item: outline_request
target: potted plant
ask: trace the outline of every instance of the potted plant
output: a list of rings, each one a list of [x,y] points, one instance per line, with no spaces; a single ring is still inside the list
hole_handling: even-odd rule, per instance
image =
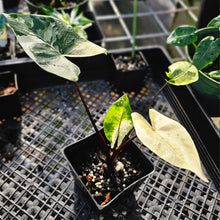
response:
[[[141,51],[135,51],[135,53],[133,59],[130,52],[120,52],[111,54],[114,66],[114,75],[112,76],[112,80],[111,80],[113,85],[119,93],[120,92],[139,91],[141,87],[142,88],[147,70],[147,66],[143,55]]]
[[[201,100],[207,108],[213,114],[219,114],[218,109],[220,98],[220,74],[219,65],[220,43],[220,15],[210,21],[206,28],[197,29],[196,27],[186,25],[180,26],[173,30],[173,31],[167,39],[167,43],[180,47],[185,46],[188,60],[191,63],[199,70],[199,80],[191,85],[192,89]]]
[[[39,4],[39,6],[44,14],[51,16],[53,16],[64,21],[72,26],[77,34],[93,42],[97,41],[97,44],[102,39],[102,35],[100,31],[98,26],[96,25],[95,18],[92,12],[90,11],[79,11],[79,4],[75,7],[68,13],[63,10],[59,11],[56,9],[52,7],[41,4]]]
[[[78,182],[84,191],[88,193],[90,197],[99,210],[105,208],[114,201],[124,194],[124,191],[132,187],[148,175],[153,169],[152,165],[137,147],[132,142],[133,139],[138,137],[141,142],[162,158],[176,166],[190,170],[195,173],[206,182],[209,182],[202,170],[198,153],[190,136],[184,127],[177,122],[152,109],[149,112],[152,125],[138,113],[132,111],[127,95],[125,94],[112,104],[107,113],[104,120],[104,133],[98,130],[83,95],[77,82],[79,77],[80,71],[78,67],[65,58],[65,56],[91,56],[106,52],[106,50],[78,36],[70,26],[55,18],[47,16],[35,15],[3,14],[7,18],[7,23],[14,31],[18,40],[28,54],[40,67],[49,72],[74,82],[89,118],[95,130],[95,134],[72,145],[64,148],[64,153],[69,161]],[[66,41],[68,33],[72,38],[69,42]],[[137,135],[131,135],[134,128]],[[170,70],[176,69],[171,65]],[[76,154],[77,158],[73,159]]]
[[[82,11],[86,10],[88,2],[88,0],[25,0],[25,1],[28,6],[29,10],[31,13],[35,13],[42,14],[42,11],[40,7],[39,8],[39,4],[41,4],[52,7],[60,11],[62,10],[66,12],[70,12],[72,9],[78,5],[80,9],[80,11]]]
[[[73,27],[75,31],[78,35],[87,39],[88,37],[88,36],[85,30],[92,25],[93,21],[88,18],[85,15],[84,17],[84,12],[79,12],[79,5],[78,5],[71,10],[70,13],[68,13],[63,10],[60,11],[62,12],[57,11],[55,8],[41,4],[38,5],[40,8],[46,15],[53,16],[69,24]]]
[[[115,73],[112,79],[112,81],[116,89],[120,92],[127,91],[125,92],[132,91],[138,91],[141,87],[143,84],[146,72],[147,72],[147,67],[146,62],[143,55],[141,51],[136,51],[136,41],[137,19],[137,6],[138,2],[137,0],[133,0],[133,10],[132,31],[132,52],[116,53],[112,54],[112,58],[113,62],[115,65]]]

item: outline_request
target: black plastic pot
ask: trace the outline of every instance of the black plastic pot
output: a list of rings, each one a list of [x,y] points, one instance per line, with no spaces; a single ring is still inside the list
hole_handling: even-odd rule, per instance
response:
[[[76,5],[79,5],[79,11],[83,11],[87,10],[88,4],[88,0],[70,0],[68,1],[74,3],[70,6],[64,7],[59,7],[55,9],[59,11],[61,11],[62,10],[66,12],[70,12]],[[29,9],[30,13],[44,14],[40,8],[40,7],[37,6],[37,3],[41,2],[37,0],[25,0],[26,3]]]
[[[134,163],[138,163],[141,170],[142,174],[122,191],[116,195],[106,204],[102,206],[97,202],[88,190],[86,186],[80,178],[77,171],[81,168],[82,164],[90,160],[90,156],[94,152],[98,152],[101,148],[99,139],[95,133],[88,137],[68,146],[63,149],[63,153],[66,159],[69,163],[71,169],[75,178],[75,182],[86,195],[94,206],[100,211],[110,206],[112,203],[121,199],[128,193],[131,193],[136,186],[143,182],[146,177],[154,171],[154,168],[152,164],[137,146],[134,142],[129,142],[122,152],[122,156],[124,152],[128,152],[132,155],[132,159]]]
[[[13,72],[8,71],[6,72],[0,72],[0,87],[5,88],[13,86],[16,90],[10,93],[11,94],[3,95],[5,94],[0,95],[0,119],[4,119],[9,118],[15,116],[19,116],[21,113],[21,107],[19,99],[19,95],[17,79],[17,74]]]
[[[128,64],[131,60],[131,52],[115,53],[114,52],[111,56],[113,61],[113,65],[115,70],[113,75],[111,81],[115,87],[119,92],[123,92],[138,91],[144,84],[144,79],[147,72],[147,64],[141,51],[136,51],[136,55],[137,53],[139,55],[144,66],[141,66],[141,68],[137,67],[135,67],[134,71],[132,68],[130,71],[129,67],[123,68],[122,70],[121,65],[121,64],[116,61],[120,57],[123,59],[127,59]],[[132,65],[136,65],[135,60],[133,63],[132,61]],[[126,61],[123,61],[127,66]],[[123,66],[125,67],[124,63]]]
[[[9,9],[15,7],[17,7],[19,3],[19,0],[3,0],[3,3],[4,9]]]
[[[96,19],[93,13],[94,12],[89,11],[86,11],[84,14],[86,17],[92,20],[93,20],[93,22],[91,26],[85,29],[86,32],[88,37],[88,40],[93,42],[99,45],[101,45],[101,40],[103,39],[103,35],[100,28],[97,24]]]
[[[196,95],[201,103],[210,115],[211,116],[219,116],[220,114],[219,105],[220,107],[220,82],[217,81],[211,78],[207,75],[201,70],[199,72],[199,80],[196,82],[190,85]],[[196,33],[198,37],[196,44],[200,41],[207,36],[213,36],[217,38],[220,34],[219,28],[205,28],[198,30]],[[194,45],[190,45],[186,47],[186,52],[188,60],[191,61],[194,53]]]

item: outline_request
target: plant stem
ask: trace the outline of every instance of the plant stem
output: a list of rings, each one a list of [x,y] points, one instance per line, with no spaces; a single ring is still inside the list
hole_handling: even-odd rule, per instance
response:
[[[162,86],[163,87],[159,87],[161,88],[155,93],[147,106],[144,111],[144,112],[148,111],[148,110],[152,104],[155,99],[159,94],[167,85],[169,83],[165,82]]]
[[[135,55],[136,40],[136,36],[137,22],[137,0],[134,0],[133,3],[133,21],[132,32],[133,36],[132,43],[132,51],[131,58],[134,59]]]
[[[112,162],[115,162],[113,161],[117,158],[116,157],[121,150],[125,147],[128,142],[136,138],[138,136],[136,135],[135,135],[131,137],[125,141],[116,149],[114,151],[111,157]]]
[[[87,105],[84,97],[77,82],[74,82],[81,99],[81,101],[82,101],[88,116],[93,126],[93,129],[94,127],[96,133],[99,137],[104,146],[103,145],[105,152],[106,156],[108,161],[110,161],[110,152],[105,140],[105,139],[101,133],[99,131],[96,125],[95,126],[95,122]]]
[[[197,46],[194,42],[192,43],[195,49],[197,48]]]
[[[78,92],[80,96],[81,100],[82,101],[88,116],[92,124],[94,129],[95,129],[96,133],[99,133],[97,126],[96,126],[93,118],[87,105],[85,100],[84,96],[83,96],[79,86],[77,82],[74,82]]]

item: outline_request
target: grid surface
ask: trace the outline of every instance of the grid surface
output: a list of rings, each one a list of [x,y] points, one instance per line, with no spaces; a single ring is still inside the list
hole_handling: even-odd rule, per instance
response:
[[[166,44],[166,39],[172,30],[177,26],[181,24],[185,24],[196,25],[201,2],[200,0],[169,0],[165,3],[161,0],[137,0],[137,23],[136,44],[136,48],[140,49],[144,47],[160,46],[166,48],[173,61],[181,59],[185,59],[185,52],[178,47],[168,46]],[[94,12],[96,20],[102,30],[103,36],[102,44],[111,52],[111,50],[124,50],[131,49],[132,39],[133,2],[132,0],[125,1],[123,0],[90,0],[90,9]]]
[[[0,219],[81,219],[188,219],[220,219],[220,202],[218,193],[212,182],[208,184],[201,181],[191,172],[174,167],[160,159],[146,148],[137,143],[153,163],[155,167],[155,172],[147,178],[141,186],[135,189],[134,194],[115,204],[103,214],[96,213],[74,184],[74,180],[70,170],[60,150],[65,146],[91,134],[92,128],[81,102],[78,97],[75,88],[71,83],[63,85],[37,89],[22,94],[21,99],[23,113],[21,117],[1,122],[0,129],[1,138],[0,161]],[[93,116],[98,127],[102,127],[102,122],[107,109],[119,96],[108,82],[101,80],[83,82],[79,84],[88,103]],[[145,85],[138,93],[132,92],[128,94],[133,111],[144,112],[145,107],[152,95],[158,90],[158,85],[153,81],[150,71],[145,80]],[[153,107],[168,116],[177,120],[177,118],[162,92],[157,98]]]

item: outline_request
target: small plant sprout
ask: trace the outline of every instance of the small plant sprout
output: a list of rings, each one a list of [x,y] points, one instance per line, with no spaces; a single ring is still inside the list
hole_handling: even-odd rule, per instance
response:
[[[136,39],[137,23],[137,0],[133,0],[133,15],[132,30],[132,49],[131,58],[134,59],[135,55]]]
[[[38,4],[38,5],[45,14],[49,16],[52,16],[61,20],[70,25],[74,28],[74,30],[79,36],[87,39],[88,37],[86,31],[85,33],[85,29],[86,29],[92,25],[93,21],[90,19],[84,16],[83,10],[82,12],[79,12],[79,7],[78,5],[72,9],[70,13],[66,13],[65,11],[61,10],[61,12],[57,11],[55,8],[47,6],[42,4]]]
[[[79,57],[91,56],[107,52],[105,48],[100,47],[77,35],[72,27],[68,24],[60,20],[50,16],[34,15],[10,14],[2,14],[5,16],[7,25],[12,28],[19,42],[29,56],[43,69],[49,72],[74,82],[92,124],[96,132],[102,141],[102,146],[104,149],[106,157],[105,162],[114,180],[114,171],[113,164],[116,160],[118,153],[125,147],[127,143],[135,138],[139,138],[142,143],[159,156],[173,165],[190,170],[196,174],[202,179],[208,183],[208,179],[203,174],[198,153],[190,136],[183,126],[177,122],[167,117],[152,109],[149,110],[149,113],[152,125],[151,125],[139,114],[132,111],[127,95],[125,94],[118,99],[109,109],[104,120],[104,132],[107,139],[111,144],[110,148],[107,144],[104,137],[100,133],[97,128],[81,91],[77,82],[79,77],[80,71],[77,66],[65,58],[66,56]],[[186,73],[185,67],[189,72],[193,68],[192,64],[185,66],[184,62],[178,70],[175,65],[171,65],[170,70],[173,74],[169,74],[173,81],[181,85],[193,81],[196,76]],[[137,135],[130,136],[134,128]],[[179,82],[184,80],[184,83]],[[186,77],[182,76],[186,74]]]

